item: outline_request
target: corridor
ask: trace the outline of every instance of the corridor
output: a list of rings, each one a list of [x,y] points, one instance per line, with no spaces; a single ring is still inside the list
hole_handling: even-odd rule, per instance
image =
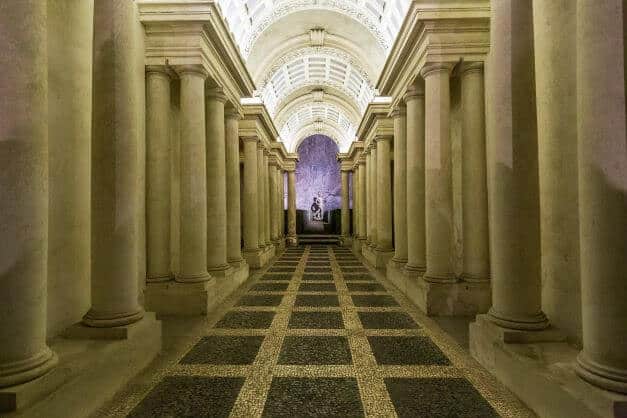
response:
[[[373,416],[440,417],[524,417],[533,415],[433,322],[422,314],[381,275],[368,267],[348,249],[332,246],[289,248],[266,268],[253,275],[247,284],[225,301],[213,315],[205,319],[164,319],[164,351],[156,360],[98,413],[98,417],[125,416],[137,417],[192,416],[223,417],[331,416],[346,417]]]

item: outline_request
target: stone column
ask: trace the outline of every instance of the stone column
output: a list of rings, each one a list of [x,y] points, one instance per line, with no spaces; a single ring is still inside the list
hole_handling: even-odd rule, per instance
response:
[[[277,195],[278,189],[278,182],[277,173],[278,169],[275,161],[270,161],[269,166],[270,200],[270,211],[271,241],[276,244],[278,241],[278,220],[277,211],[278,199]]]
[[[138,302],[140,245],[146,245],[140,238],[140,223],[143,218],[143,196],[138,179],[146,172],[141,164],[140,143],[145,141],[145,113],[137,94],[145,88],[144,68],[140,73],[135,66],[137,50],[127,44],[126,40],[136,34],[137,23],[132,4],[121,2],[95,2],[94,15],[94,58],[92,139],[91,208],[91,307],[83,319],[84,324],[92,327],[105,328],[128,325],[140,320],[145,314]],[[103,65],[103,61],[121,63],[115,66]]]
[[[0,154],[0,189],[2,193],[0,206],[0,274],[0,387],[16,385],[41,376],[56,365],[56,357],[46,344],[46,332],[48,196],[48,112],[47,35],[46,31],[47,3],[39,0],[24,0],[17,2],[4,2],[0,4],[0,24],[3,36],[3,44],[15,46],[11,51],[0,54],[0,65],[4,69],[0,82],[0,115],[0,127],[2,147]]]
[[[241,250],[241,213],[240,190],[240,158],[238,121],[240,116],[236,110],[232,108],[225,112],[225,138],[226,146],[225,150],[226,162],[226,193],[227,215],[227,262],[238,265],[243,261]]]
[[[355,238],[357,238],[357,227],[358,223],[359,211],[357,203],[359,190],[358,192],[359,172],[358,167],[359,166],[355,165],[352,172],[352,180],[351,184],[352,196],[352,233],[351,235]]]
[[[170,247],[170,123],[170,77],[165,67],[153,66],[147,68],[146,77],[146,220],[147,282],[159,282],[171,280],[172,275],[171,270]]]
[[[408,254],[407,247],[407,144],[406,140],[407,126],[406,109],[403,103],[396,108],[392,114],[394,122],[394,179],[393,183],[394,197],[394,247],[395,253],[392,261],[399,267],[407,263]]]
[[[489,279],[489,241],[488,222],[487,171],[485,129],[483,63],[478,62],[464,65],[462,69],[462,185],[463,251],[463,271],[462,276],[465,281],[481,282]]]
[[[366,165],[364,157],[362,156],[359,161],[359,188],[358,199],[359,215],[358,236],[360,240],[366,240],[366,226],[367,218],[368,214],[366,200],[367,202],[367,195],[366,186],[368,179],[368,174],[366,169]]]
[[[265,216],[264,222],[265,232],[265,242],[267,246],[272,245],[271,236],[271,219],[272,215],[271,208],[270,180],[269,154],[269,150],[264,152],[263,169],[263,184],[264,202],[265,206],[264,210]]]
[[[487,131],[490,141],[488,179],[489,184],[492,293],[492,307],[489,313],[490,320],[503,327],[524,330],[537,330],[546,328],[548,321],[541,309],[539,204],[538,189],[538,154],[535,97],[534,93],[533,34],[531,1],[503,0],[492,3],[492,44],[489,60],[496,70],[490,72],[486,91],[489,98],[487,111],[490,115]]]
[[[177,67],[180,80],[180,148],[181,157],[180,190],[180,261],[179,272],[176,280],[180,282],[200,282],[209,280],[210,276],[207,271],[207,202],[205,103],[204,84],[207,74],[202,68],[189,66]]]
[[[255,253],[260,249],[259,244],[261,241],[259,238],[260,230],[259,226],[260,212],[260,208],[258,190],[258,142],[257,138],[251,137],[242,138],[244,149],[244,159],[243,206],[242,210],[243,218],[243,228],[244,252]]]
[[[372,247],[376,248],[378,241],[378,226],[379,222],[378,211],[378,170],[377,144],[376,142],[372,144],[371,155],[371,160],[372,166],[371,170],[372,176],[371,187],[372,201],[371,205],[372,211],[370,217],[372,221]]]
[[[377,173],[376,177],[377,183],[376,187],[377,201],[377,222],[376,231],[377,241],[376,250],[382,252],[388,252],[393,251],[392,185],[390,160],[390,153],[392,137],[386,136],[382,136],[376,138],[377,144],[376,154],[377,162]]]
[[[407,223],[407,255],[408,259],[405,269],[408,274],[417,275],[423,274],[426,270],[425,205],[425,115],[424,86],[416,82],[408,90],[405,96],[407,112],[407,211],[411,216]]]
[[[281,239],[284,239],[286,234],[285,231],[285,172],[282,168],[279,171],[279,230]]]
[[[453,218],[452,163],[450,131],[450,73],[453,65],[447,63],[428,64],[422,69],[421,74],[425,80],[425,107],[426,111],[425,124],[425,198],[426,240],[426,271],[424,276],[425,280],[432,282],[452,282],[456,280],[454,269],[453,254]]]
[[[343,168],[341,171],[341,236],[344,243],[347,239],[348,240],[350,233],[349,192],[349,171]]]
[[[288,172],[288,240],[291,245],[297,245],[296,222],[296,199],[295,176],[295,170],[291,168]]]
[[[581,346],[581,310],[579,244],[579,218],[577,166],[577,67],[572,61],[577,55],[577,18],[576,14],[577,2],[570,0],[554,0],[549,2],[533,1],[536,90],[538,133],[538,147],[540,222],[542,289],[542,305],[545,313],[556,327],[567,334],[570,341]]]
[[[627,264],[625,260],[627,253],[627,161],[625,91],[625,3],[621,0],[598,1],[578,0],[577,11],[578,124],[578,136],[581,256],[583,349],[578,358],[577,373],[587,381],[601,388],[625,394],[627,390],[627,351],[624,346],[627,339]]]
[[[366,151],[366,159],[365,166],[367,174],[366,189],[366,205],[367,209],[366,228],[366,242],[369,247],[372,243],[372,228],[374,219],[373,218],[375,212],[372,209],[372,196],[373,192],[372,185],[373,180],[372,161],[372,157],[371,148],[369,147]]]
[[[265,222],[266,218],[265,209],[265,197],[264,166],[264,147],[262,143],[258,141],[257,156],[257,192],[258,200],[256,203],[258,206],[258,231],[259,248],[266,248],[266,233]]]
[[[223,276],[230,267],[227,261],[227,215],[226,192],[226,179],[225,128],[224,105],[226,101],[226,97],[220,89],[206,90],[206,135],[207,141],[206,145],[207,165],[207,268],[209,273],[214,275]]]

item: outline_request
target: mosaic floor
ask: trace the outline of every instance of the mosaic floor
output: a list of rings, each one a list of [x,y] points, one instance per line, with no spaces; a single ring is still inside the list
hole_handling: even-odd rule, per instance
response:
[[[102,416],[157,417],[294,417],[317,416],[354,417],[529,417],[533,415],[433,323],[419,312],[378,273],[367,267],[347,249],[336,247],[290,248],[267,269],[255,275],[245,288],[224,303],[216,317],[197,326],[194,338],[181,328],[182,322],[164,322],[164,335],[175,336],[163,341],[166,355],[121,393],[101,412]]]

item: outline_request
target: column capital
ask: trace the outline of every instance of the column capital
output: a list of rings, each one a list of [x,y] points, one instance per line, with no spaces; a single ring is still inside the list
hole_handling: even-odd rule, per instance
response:
[[[242,136],[244,137],[240,137],[241,141],[245,143],[248,142],[258,142],[258,138],[253,136]]]
[[[174,67],[174,70],[179,77],[186,75],[195,75],[204,79],[208,77],[209,73],[203,66],[199,65],[180,65]]]
[[[243,116],[240,111],[233,107],[229,106],[230,107],[225,108],[225,119],[231,119],[240,120],[244,117]]]
[[[401,103],[393,108],[393,109],[390,113],[390,117],[395,118],[406,116],[407,112],[407,110],[405,104]]]
[[[357,160],[356,164],[359,165],[365,165],[366,163],[365,155],[364,157],[363,155]]]
[[[210,99],[218,101],[222,103],[226,103],[227,99],[227,97],[224,93],[223,89],[219,87],[214,88],[206,89],[205,90],[205,98]]]
[[[421,76],[425,78],[435,73],[445,72],[450,75],[455,64],[448,62],[436,62],[434,63],[428,63],[424,65],[420,72]]]
[[[484,67],[484,63],[481,61],[478,61],[474,62],[464,62],[461,64],[460,71],[461,74],[472,73],[483,73]]]
[[[424,98],[425,94],[424,87],[421,83],[415,83],[413,84],[407,88],[406,92],[403,98],[406,104],[410,101],[415,100],[416,100],[420,98]]]
[[[173,78],[177,74],[171,69],[173,68],[163,65],[145,65],[145,71],[146,75],[156,76],[160,76],[168,79],[169,80]]]
[[[375,141],[378,143],[379,142],[389,141],[393,140],[393,135],[381,134],[383,135],[378,135],[375,137]]]

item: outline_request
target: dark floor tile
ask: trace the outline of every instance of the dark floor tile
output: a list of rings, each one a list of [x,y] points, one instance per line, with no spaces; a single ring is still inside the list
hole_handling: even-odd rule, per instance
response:
[[[282,300],[283,296],[281,295],[245,295],[238,301],[237,306],[279,306]]]
[[[381,284],[377,283],[346,283],[348,290],[354,292],[360,291],[361,292],[376,292],[387,291]]]
[[[378,364],[387,365],[450,365],[450,361],[442,352],[428,337],[418,336],[413,336],[409,337],[403,336],[394,337],[386,336],[371,336],[367,337]]]
[[[289,281],[293,278],[293,274],[283,273],[267,273],[262,276],[260,280],[262,281],[266,280],[285,281]]]
[[[419,328],[418,324],[407,314],[403,312],[358,312],[359,317],[362,324],[365,329],[414,329]]]
[[[329,336],[285,336],[279,357],[278,364],[305,365],[341,365],[352,364],[352,358],[347,337]]]
[[[330,263],[331,259],[328,257],[308,257],[307,262],[307,263],[314,262],[323,262]]]
[[[376,281],[375,277],[368,273],[343,273],[344,280],[347,281],[355,280],[364,281]]]
[[[249,290],[254,291],[287,291],[289,284],[290,283],[259,283],[255,285]]]
[[[128,416],[134,418],[173,417],[228,417],[243,384],[245,379],[241,377],[234,378],[220,377],[221,378],[194,376],[170,376],[165,378],[152,389],[147,395],[131,412]]]
[[[208,336],[203,338],[181,359],[180,364],[206,364],[239,365],[252,364],[259,350],[264,338],[263,336]]]
[[[306,272],[304,273],[331,273],[332,271],[330,267],[316,267],[306,266],[304,271]]]
[[[298,266],[299,262],[297,261],[284,261],[278,260],[280,261],[276,261],[274,264],[275,267],[291,267],[295,268]]]
[[[398,306],[398,302],[391,296],[387,295],[351,295],[354,305],[358,307],[379,307]]]
[[[354,260],[356,261],[349,261],[339,260],[338,263],[342,268],[345,267],[363,267],[363,265],[360,261]]]
[[[283,267],[279,266],[277,267],[272,267],[267,271],[270,272],[275,272],[292,273],[295,271],[295,267],[289,266],[291,267]]]
[[[362,266],[353,267],[351,266],[344,266],[346,267],[341,267],[341,271],[344,273],[368,273],[369,271],[366,267]]]
[[[313,307],[335,307],[339,306],[339,301],[338,296],[334,295],[297,295],[296,299],[295,306],[300,307],[306,306]]]
[[[321,281],[333,281],[334,279],[332,274],[309,274],[305,273],[303,276],[303,280],[306,281],[316,281],[314,280]]]
[[[335,292],[337,291],[336,287],[334,283],[312,283],[302,282],[298,290],[300,292]]]
[[[343,329],[344,325],[341,312],[293,312],[291,315],[288,328],[297,329]]]
[[[306,378],[274,377],[268,395],[263,414],[264,417],[343,417],[348,418],[363,417],[364,415],[356,379],[352,378]]]
[[[477,418],[498,418],[499,416],[492,407],[466,379],[458,378],[385,378],[385,383],[397,413],[399,417],[454,417]]]
[[[330,268],[330,260],[322,260],[318,261],[314,260],[308,260],[306,264],[306,267],[325,267]]]
[[[269,328],[275,315],[275,312],[259,312],[237,311],[230,311],[215,325],[215,328],[234,328],[257,329],[265,329]]]

